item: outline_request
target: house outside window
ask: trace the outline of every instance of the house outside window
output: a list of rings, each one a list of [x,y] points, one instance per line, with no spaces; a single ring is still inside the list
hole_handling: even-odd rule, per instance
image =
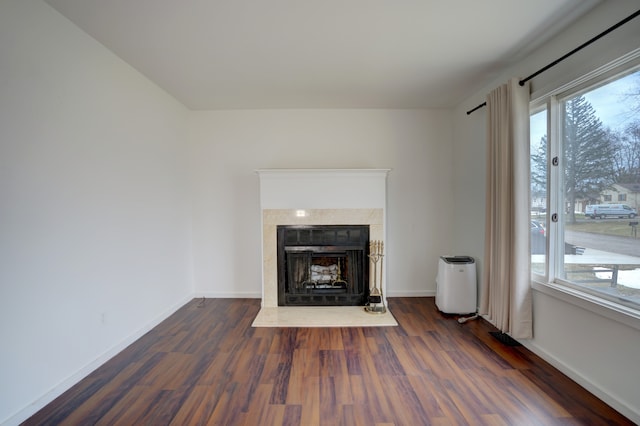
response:
[[[582,294],[590,300],[602,300],[602,306],[620,305],[640,315],[640,239],[633,235],[640,196],[640,157],[633,154],[640,151],[640,55],[624,65],[581,80],[576,86],[532,101],[530,121],[531,181],[532,206],[542,198],[546,200],[545,214],[541,216],[539,208],[531,211],[531,270],[536,281],[570,290],[572,294]],[[601,207],[601,203],[610,203],[614,197],[625,202],[625,211],[611,215],[585,216],[585,209]]]
[[[605,189],[602,194],[603,203],[606,196],[610,196],[610,202],[615,199],[617,202],[621,202],[637,210],[640,210],[640,183],[616,183]],[[587,202],[587,204],[596,204],[599,202],[591,202],[588,200],[582,200]]]

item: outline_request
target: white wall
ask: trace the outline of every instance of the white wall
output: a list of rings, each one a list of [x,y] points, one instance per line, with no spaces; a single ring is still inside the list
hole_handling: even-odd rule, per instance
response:
[[[450,111],[430,110],[254,110],[250,111],[227,111],[195,112],[190,115],[190,163],[193,207],[194,263],[195,288],[198,294],[220,297],[261,297],[261,231],[258,177],[254,170],[262,168],[391,168],[388,178],[387,236],[388,296],[434,294],[438,255],[450,252],[452,193],[450,165],[452,161]],[[327,188],[325,196],[330,196],[331,189]]]
[[[30,414],[193,295],[260,297],[260,220],[257,168],[392,168],[388,182],[388,296],[434,294],[438,255],[448,253],[474,255],[482,268],[484,204],[484,111],[468,116],[463,113],[484,100],[485,93],[512,75],[525,76],[635,10],[636,1],[607,2],[556,41],[515,65],[453,111],[357,110],[298,110],[189,112],[42,2],[9,0],[0,3],[0,337],[0,422],[15,423]],[[547,294],[535,292],[535,338],[527,345],[635,420],[640,421],[637,360],[640,356],[638,331]],[[640,43],[637,22],[612,34],[587,54],[571,60],[534,81],[534,91],[575,76],[588,65],[609,60]],[[193,246],[189,245],[189,213],[192,209]],[[193,286],[190,282],[190,255],[193,259]]]
[[[595,394],[636,422],[640,423],[640,394],[638,390],[640,371],[637,364],[640,357],[640,330],[595,312],[586,304],[579,306],[561,299],[561,295],[552,291],[545,292],[539,287],[534,292],[534,339],[523,343]],[[469,249],[469,254],[477,258],[480,278],[483,264],[485,169],[485,110],[481,109],[467,117],[466,112],[484,101],[486,93],[513,76],[526,77],[637,10],[637,1],[604,2],[575,25],[525,59],[505,70],[482,90],[471,96],[457,107],[454,113],[454,205],[456,228],[454,248],[458,250]],[[640,46],[640,18],[637,18],[599,41],[533,80],[532,87],[535,96],[550,88],[557,87]],[[472,200],[475,209],[463,208]]]
[[[193,291],[190,283],[188,209],[186,182],[186,109],[41,1],[6,0],[0,3],[0,342],[0,423],[12,424],[22,420],[185,302]]]

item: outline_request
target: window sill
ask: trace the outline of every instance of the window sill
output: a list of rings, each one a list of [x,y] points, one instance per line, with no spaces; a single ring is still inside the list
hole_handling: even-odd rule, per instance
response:
[[[636,329],[640,331],[640,312],[619,304],[602,299],[559,284],[547,283],[532,279],[532,288],[537,291],[584,309],[609,319],[619,322]]]

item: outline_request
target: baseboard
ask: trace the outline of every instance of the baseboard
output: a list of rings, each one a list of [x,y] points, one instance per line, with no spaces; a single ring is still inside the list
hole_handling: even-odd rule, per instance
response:
[[[30,404],[5,420],[0,424],[3,426],[11,426],[18,425],[27,419],[68,390],[102,365],[159,324],[196,296],[193,294],[189,294],[163,312],[154,319],[138,330],[133,333],[101,355],[93,361],[85,366]]]
[[[385,297],[391,297],[389,298],[396,297],[435,297],[437,291],[433,290],[429,290],[409,291],[397,290],[399,291],[388,291]]]
[[[237,298],[262,299],[262,292],[198,292],[196,291],[193,297],[200,298],[204,297],[207,298]]]
[[[532,352],[539,356],[558,370],[570,378],[607,404],[635,423],[640,425],[640,412],[638,407],[632,407],[627,404],[618,397],[610,392],[598,386],[583,375],[571,368],[566,364],[538,346],[533,343],[529,340],[521,340],[520,343]]]

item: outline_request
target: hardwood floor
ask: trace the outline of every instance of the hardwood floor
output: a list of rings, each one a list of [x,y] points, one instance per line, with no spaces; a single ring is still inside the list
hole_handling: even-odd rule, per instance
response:
[[[463,325],[436,310],[433,298],[391,298],[389,307],[399,323],[398,327],[342,328],[252,328],[250,324],[259,310],[259,299],[194,299],[165,321],[26,421],[26,425],[58,424],[69,425],[180,425],[203,424],[240,425],[602,425],[634,424],[523,347],[507,347],[489,334],[492,328],[485,320],[470,321]]]

